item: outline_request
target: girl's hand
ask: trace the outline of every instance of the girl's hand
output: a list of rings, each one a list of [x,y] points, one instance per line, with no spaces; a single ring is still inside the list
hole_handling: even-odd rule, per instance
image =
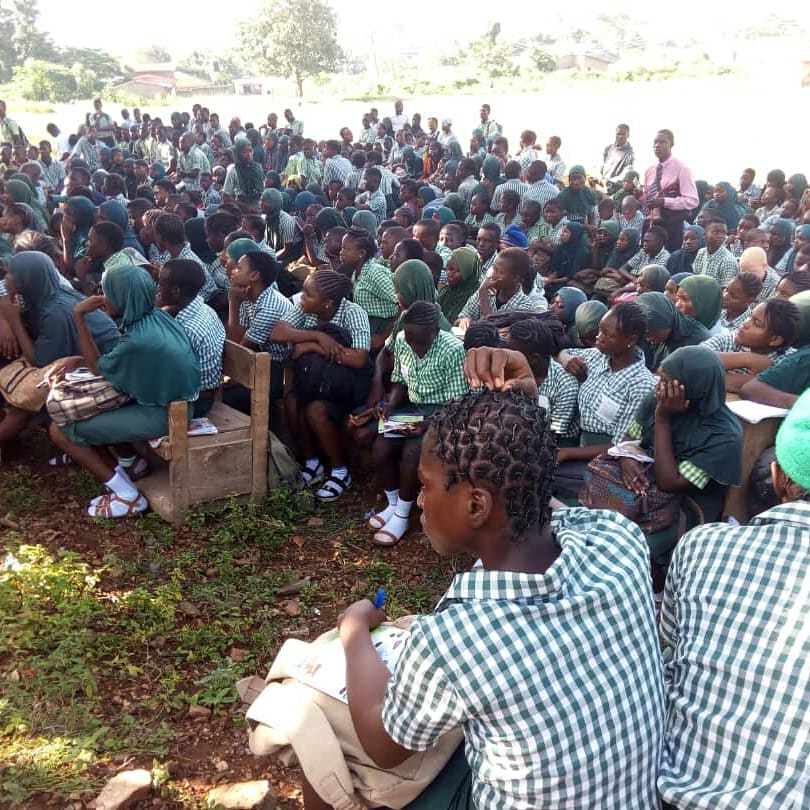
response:
[[[587,364],[580,357],[571,357],[564,367],[565,371],[572,375],[581,383],[587,378],[588,372]]]
[[[522,353],[505,349],[485,347],[471,349],[467,353],[464,366],[465,377],[472,388],[486,387],[494,391],[522,391],[534,397],[538,396],[538,387],[528,362]]]
[[[620,458],[620,465],[622,472],[622,479],[624,487],[629,491],[639,495],[643,494],[648,483],[644,465],[636,459],[624,458]]]
[[[106,311],[107,303],[106,297],[102,295],[93,295],[84,299],[74,306],[74,313],[83,315],[98,310]]]
[[[669,416],[683,413],[690,407],[690,401],[686,399],[685,387],[676,380],[669,380],[665,381],[660,381],[656,386],[655,393],[655,397],[657,404],[656,413]]]
[[[9,359],[13,359],[19,356],[20,352],[19,345],[11,327],[6,320],[0,320],[0,356]]]
[[[359,630],[371,631],[382,623],[385,619],[385,612],[381,609],[375,608],[371,600],[365,599],[354,603],[338,616],[337,626],[341,634]]]

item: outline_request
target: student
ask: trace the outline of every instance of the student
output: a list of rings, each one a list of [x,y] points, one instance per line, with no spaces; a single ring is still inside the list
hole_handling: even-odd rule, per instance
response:
[[[575,328],[575,318],[578,307],[587,302],[587,297],[583,291],[575,287],[564,286],[555,293],[549,304],[549,311],[554,314],[561,324],[566,335],[570,338],[574,338]]]
[[[464,330],[473,321],[497,311],[506,310],[533,310],[532,302],[522,290],[521,271],[524,267],[528,256],[518,248],[509,248],[500,252],[494,264],[491,277],[483,282],[476,293],[472,294],[459,313],[457,325]]]
[[[156,246],[159,252],[156,263],[160,268],[170,259],[184,259],[197,262],[205,272],[206,267],[204,263],[191,249],[186,237],[184,223],[177,214],[161,213],[154,221],[152,228]]]
[[[384,406],[371,409],[359,418],[387,418],[399,412],[418,413],[427,418],[401,439],[378,435],[373,448],[374,465],[388,505],[369,520],[369,527],[375,531],[373,542],[377,545],[392,546],[398,543],[407,531],[409,518],[418,490],[417,468],[423,435],[430,423],[429,419],[440,406],[464,394],[469,390],[463,371],[465,352],[462,343],[450,333],[440,329],[440,312],[437,306],[426,301],[419,301],[412,304],[402,316],[402,328],[392,344],[393,368],[391,375],[391,390]]]
[[[806,270],[797,270],[782,277],[779,281],[775,290],[774,296],[783,298],[790,299],[799,293],[810,289],[810,271]]]
[[[158,305],[181,325],[188,337],[200,367],[200,384],[199,397],[194,405],[194,417],[204,417],[214,404],[214,397],[222,384],[222,361],[226,332],[217,314],[204,302],[199,294],[205,282],[205,272],[197,262],[185,259],[170,259],[161,268],[158,281]]]
[[[537,388],[523,356],[502,350],[475,349],[468,360],[470,384],[512,389],[469,394],[440,410],[424,438],[419,468],[424,528],[434,548],[443,556],[465,553],[481,559],[481,566],[457,576],[435,613],[416,618],[393,678],[379,658],[368,631],[384,618],[367,600],[352,605],[342,616],[339,631],[346,655],[349,708],[361,745],[379,767],[393,767],[414,751],[428,749],[443,732],[460,727],[465,731],[465,758],[460,751],[412,807],[530,807],[538,810],[560,806],[595,807],[610,804],[649,810],[657,806],[655,782],[663,722],[660,657],[657,650],[645,544],[638,530],[619,516],[576,509],[549,513],[554,447],[546,417],[536,404]],[[306,781],[303,786],[305,808],[316,810],[327,807]],[[551,748],[544,741],[550,733],[556,740]],[[521,379],[509,379],[513,368]]]
[[[810,717],[805,675],[807,662],[807,584],[810,578],[810,392],[797,401],[777,433],[773,480],[780,504],[754,517],[744,526],[715,523],[693,529],[680,540],[670,566],[662,605],[660,633],[665,663],[664,673],[668,706],[666,737],[658,784],[665,808],[680,810],[693,807],[805,807],[810,799],[806,777],[806,759],[796,748],[797,741],[805,739]],[[745,740],[745,767],[739,767],[739,740]]]
[[[769,237],[768,260],[768,265],[778,270],[780,263],[787,255],[794,239],[795,226],[793,220],[779,217],[768,226]]]
[[[341,262],[352,271],[353,299],[355,303],[363,308],[369,317],[372,333],[372,351],[376,351],[384,342],[390,331],[398,312],[396,296],[391,273],[388,268],[375,261],[376,247],[375,241],[362,230],[353,228],[343,238],[340,256]]]
[[[458,320],[463,309],[472,296],[476,295],[480,284],[481,266],[479,257],[475,250],[469,247],[462,247],[454,251],[447,266],[447,284],[439,291],[438,302],[444,317],[452,324]]]
[[[550,229],[548,225],[542,220],[542,208],[540,202],[528,200],[523,205],[521,212],[521,227],[524,231],[527,239],[529,243],[539,240],[546,236]]]
[[[661,228],[653,225],[644,235],[641,242],[641,248],[635,255],[619,268],[608,268],[603,272],[603,276],[607,276],[620,283],[635,285],[635,278],[644,266],[651,264],[661,265],[666,267],[670,254],[665,248],[666,234]]]
[[[713,199],[705,203],[702,210],[711,212],[711,216],[718,218],[725,222],[729,232],[735,231],[741,218],[746,210],[738,204],[736,191],[730,183],[726,182],[716,184],[713,190]]]
[[[579,446],[559,448],[557,459],[560,466],[555,477],[555,488],[562,496],[576,498],[583,482],[587,463],[622,440],[642,400],[654,387],[654,378],[645,366],[640,345],[647,327],[644,315],[638,304],[630,302],[617,305],[601,319],[595,348],[563,350],[559,353],[558,360],[565,370],[581,381],[578,397],[581,430]]]
[[[594,348],[596,344],[596,339],[598,335],[600,322],[608,310],[607,306],[599,300],[590,300],[578,306],[575,316],[576,339],[574,345],[578,348]]]
[[[641,233],[644,226],[644,217],[640,209],[638,201],[636,197],[628,194],[622,198],[620,213],[616,219],[621,230],[631,228]]]
[[[291,343],[293,360],[307,352],[315,352],[330,361],[355,371],[356,385],[351,398],[334,401],[319,399],[303,401],[294,391],[288,393],[285,403],[287,423],[296,439],[304,461],[302,474],[306,484],[311,487],[324,481],[315,494],[319,500],[331,502],[338,499],[351,485],[351,477],[347,467],[339,430],[350,412],[365,401],[371,378],[369,355],[371,340],[369,318],[363,308],[348,299],[352,286],[351,280],[333,270],[318,270],[305,280],[300,303],[275,324],[270,335],[271,342],[280,344]],[[345,347],[322,329],[327,325],[343,330],[351,344]],[[330,476],[324,480],[325,471],[318,452],[324,453],[331,467]]]
[[[150,439],[168,434],[168,406],[172,401],[187,400],[190,410],[199,393],[200,373],[199,364],[186,333],[175,320],[155,306],[156,284],[144,269],[131,264],[105,275],[102,282],[103,294],[78,302],[73,309],[82,357],[67,359],[60,370],[63,374],[84,365],[111,383],[117,390],[130,396],[132,401],[113,410],[105,411],[87,419],[62,426],[50,423],[50,436],[59,449],[105,484],[109,493],[92,500],[86,509],[90,517],[121,518],[145,511],[149,505],[121,465],[114,467],[106,446]],[[103,306],[118,321],[122,334],[118,344],[102,356],[88,327],[88,317]]]
[[[568,177],[569,185],[561,191],[555,199],[560,206],[568,221],[591,226],[595,226],[595,210],[597,203],[595,194],[592,189],[586,186],[586,174],[584,168],[578,164],[571,168]],[[555,173],[554,178],[556,183],[558,179]]]
[[[638,297],[635,302],[642,310],[646,318],[646,332],[643,345],[647,366],[651,370],[657,369],[666,356],[680,347],[699,344],[711,337],[705,326],[681,312],[665,293],[649,292]]]
[[[777,407],[788,408],[792,407],[800,395],[810,387],[810,303],[810,294],[805,292],[794,296],[791,300],[799,309],[801,317],[798,336],[794,342],[795,352],[789,354],[777,363],[761,372],[753,379],[744,384],[739,392],[741,397]]]
[[[581,271],[590,264],[591,251],[587,243],[586,232],[582,225],[576,222],[568,222],[563,228],[559,245],[554,249],[544,281],[548,296],[553,297],[557,290],[569,283]]]
[[[556,198],[548,201],[544,206],[543,211],[544,218],[550,229],[543,241],[545,246],[545,250],[550,256],[554,249],[560,244],[562,232],[568,221],[567,217],[563,215],[563,210],[559,202]]]
[[[706,243],[704,227],[692,224],[685,227],[681,249],[674,251],[667,261],[666,266],[671,276],[682,273],[692,273],[695,259],[700,249],[705,247]]]
[[[763,302],[774,295],[781,276],[774,270],[768,266],[766,253],[763,248],[755,246],[745,248],[739,260],[739,272],[753,275],[759,282],[760,290],[757,296],[757,302]]]
[[[722,299],[723,309],[721,313],[720,325],[733,336],[748,318],[757,302],[762,288],[762,284],[755,274],[741,271],[722,291]]]
[[[705,224],[706,247],[699,249],[695,258],[692,269],[695,274],[706,275],[716,280],[724,288],[734,277],[738,271],[737,261],[725,245],[728,234],[726,224],[719,220],[711,220]]]
[[[520,214],[518,210],[520,205],[520,198],[518,192],[506,189],[501,195],[498,209],[499,213],[495,217],[495,221],[503,231],[511,225],[521,226],[522,222]]]
[[[279,190],[270,188],[263,191],[260,202],[262,212],[265,216],[267,223],[267,242],[274,250],[278,261],[284,266],[300,257],[303,248],[303,236],[301,230],[294,217],[282,209],[282,195]]]
[[[474,245],[480,260],[481,281],[484,276],[488,275],[495,260],[499,247],[501,234],[499,226],[493,221],[478,228],[478,232]]]
[[[798,336],[801,323],[801,314],[794,304],[784,299],[774,298],[757,305],[737,331],[733,333],[727,331],[702,343],[706,348],[719,353],[719,357],[726,371],[726,390],[730,393],[739,393],[740,389],[758,373],[777,363],[784,357],[794,351],[792,347]]]
[[[718,334],[722,328],[720,321],[722,311],[723,291],[719,283],[710,277],[699,275],[693,275],[686,278],[680,283],[675,302],[676,308],[705,327],[711,336]]]
[[[735,258],[739,259],[745,247],[745,237],[748,232],[759,227],[759,220],[753,213],[743,214],[738,223],[737,228],[733,230],[729,229],[729,236],[727,240],[727,246],[729,250]]]

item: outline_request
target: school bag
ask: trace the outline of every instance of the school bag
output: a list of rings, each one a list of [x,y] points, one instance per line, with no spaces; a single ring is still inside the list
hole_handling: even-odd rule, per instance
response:
[[[299,491],[305,487],[300,467],[293,454],[287,446],[272,431],[268,431],[268,488],[272,490],[278,487],[283,486],[293,491]]]

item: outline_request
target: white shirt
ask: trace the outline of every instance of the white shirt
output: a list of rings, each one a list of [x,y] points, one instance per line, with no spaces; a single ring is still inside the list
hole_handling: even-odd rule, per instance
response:
[[[409,123],[408,116],[404,113],[400,113],[402,114],[392,116],[390,120],[393,128],[395,132],[399,131],[403,129],[405,125]]]

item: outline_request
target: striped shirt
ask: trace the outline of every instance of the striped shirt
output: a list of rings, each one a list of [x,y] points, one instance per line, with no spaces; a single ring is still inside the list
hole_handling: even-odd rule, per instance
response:
[[[564,216],[557,225],[549,226],[550,229],[544,240],[549,246],[556,247],[561,244],[561,236],[563,230],[568,223],[568,218]]]
[[[575,377],[565,371],[561,365],[552,359],[549,364],[549,371],[544,381],[539,387],[539,394],[547,398],[549,403],[550,430],[557,438],[571,438],[579,435],[578,409],[578,397],[579,385]]]
[[[539,203],[543,208],[548,201],[557,197],[559,193],[559,189],[554,185],[543,178],[541,180],[529,185],[529,186],[523,197],[523,203],[530,201],[534,201]]]
[[[470,175],[463,181],[459,184],[458,193],[462,198],[465,211],[469,211],[469,206],[475,190],[479,186],[479,181],[474,175]]]
[[[580,357],[587,366],[587,377],[579,387],[578,399],[581,427],[583,431],[609,436],[612,444],[617,444],[624,439],[642,401],[654,389],[655,378],[645,366],[644,355],[641,349],[637,349],[637,362],[615,373],[610,366],[610,359],[595,348],[585,349],[568,349],[570,355]]]
[[[699,344],[713,351],[720,353],[750,352],[750,348],[739,346],[736,342],[736,336],[737,332],[727,329],[723,329],[720,333],[707,339]],[[796,351],[791,347],[786,347],[767,353],[767,357],[775,364],[784,357]],[[750,373],[749,369],[732,369],[731,373]]]
[[[518,210],[522,207],[530,187],[529,185],[518,179],[510,179],[495,188],[492,196],[491,209],[495,211],[499,210],[501,197],[505,191],[509,190],[516,191],[520,198]]]
[[[497,300],[497,294],[493,291],[489,291],[489,296],[490,308],[492,312],[519,310],[535,311],[535,306],[526,294],[519,288],[506,302],[499,304]],[[469,298],[459,314],[459,318],[467,318],[473,321],[478,320],[481,316],[481,310],[479,292],[475,291]]]
[[[708,253],[708,248],[699,249],[693,263],[693,273],[706,275],[714,279],[723,287],[727,286],[739,272],[737,261],[727,248],[722,246],[712,254]]]
[[[200,366],[200,391],[207,391],[216,389],[220,386],[222,378],[222,358],[226,334],[222,323],[216,313],[197,295],[189,304],[177,313],[176,319],[186,333],[189,339]]]
[[[640,249],[628,262],[628,269],[631,274],[637,276],[646,265],[655,264],[665,267],[670,256],[669,252],[663,248],[655,257],[651,257],[644,249]]]
[[[756,300],[758,303],[762,303],[772,297],[775,293],[776,287],[781,279],[781,275],[772,268],[768,266],[764,276],[762,289]]]
[[[352,189],[356,191],[363,187],[365,170],[361,168],[362,169],[352,169],[344,182],[345,187]]]
[[[389,269],[373,260],[368,260],[363,266],[358,274],[353,274],[354,296],[354,302],[361,307],[371,317],[387,319],[394,318],[399,310],[396,293],[393,283],[393,276]]]
[[[198,170],[196,177],[191,177],[187,176],[182,179],[186,190],[200,190],[199,173],[210,173],[211,167],[209,162],[206,156],[198,146],[192,145],[187,154],[181,150],[177,159],[177,167],[179,172],[188,173]]]
[[[369,194],[366,204],[371,212],[374,213],[378,225],[385,219],[387,208],[386,196],[379,189],[374,192]]]
[[[413,405],[442,405],[465,394],[469,389],[464,373],[465,350],[462,342],[448,332],[440,331],[424,356],[420,358],[413,350],[406,340],[404,330],[398,334],[393,346],[394,367],[391,376],[391,383],[400,383],[406,386],[409,400]]]
[[[289,355],[288,345],[271,341],[270,336],[276,324],[291,312],[294,308],[293,303],[271,286],[266,288],[258,297],[255,302],[246,300],[241,303],[239,311],[239,323],[246,328],[245,337],[258,346],[260,351],[269,352],[273,361],[285,361]]]
[[[326,187],[333,181],[339,181],[341,185],[345,184],[352,171],[352,165],[350,161],[341,155],[327,159],[324,165],[323,180],[323,186]]]
[[[360,306],[344,298],[329,322],[344,329],[350,334],[353,349],[369,350],[371,343],[370,326],[367,313]],[[293,307],[281,320],[300,330],[313,330],[318,328],[319,322],[317,316],[310,314],[304,313],[299,304]]]
[[[693,529],[678,542],[668,574],[661,613],[661,637],[667,705],[667,726],[658,786],[664,800],[690,810],[718,810],[725,808],[810,808],[810,780],[808,772],[808,733],[810,714],[807,666],[810,652],[810,502],[794,502],[777,506],[753,518],[746,527],[714,523]]]
[[[615,512],[575,508],[556,511],[551,526],[561,553],[543,575],[479,569],[457,575],[432,614],[416,618],[383,700],[383,725],[392,738],[408,750],[427,750],[445,732],[461,726],[465,736],[465,751],[472,773],[472,805],[480,810],[549,810],[558,808],[615,808],[623,810],[653,810],[658,807],[655,784],[664,726],[662,677],[649,576],[649,551],[640,529]]]

